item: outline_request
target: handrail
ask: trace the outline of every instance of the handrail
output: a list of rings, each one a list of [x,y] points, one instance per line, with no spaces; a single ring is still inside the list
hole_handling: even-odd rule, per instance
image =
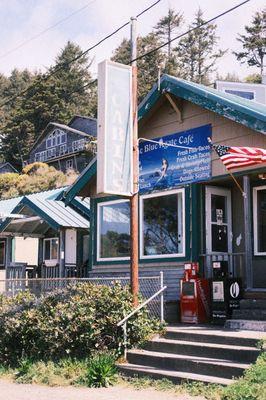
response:
[[[123,329],[123,334],[124,338],[123,342],[124,346],[124,357],[126,360],[127,356],[127,323],[130,318],[138,312],[145,306],[151,302],[154,298],[161,294],[161,321],[165,320],[164,319],[163,312],[163,296],[162,294],[167,287],[168,286],[163,286],[163,287],[140,305],[129,314],[125,317],[119,322],[117,323],[117,327],[122,327]]]
[[[157,292],[149,298],[139,306],[135,309],[117,324],[117,328],[118,327],[122,326],[125,322],[127,322],[129,318],[130,318],[136,313],[140,310],[146,305],[150,303],[151,299],[152,300],[164,291],[167,287],[168,286],[165,286],[162,288]]]

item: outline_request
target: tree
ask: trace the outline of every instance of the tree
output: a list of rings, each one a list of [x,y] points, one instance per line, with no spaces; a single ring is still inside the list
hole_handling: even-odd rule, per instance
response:
[[[175,49],[178,61],[180,65],[180,77],[199,83],[205,84],[209,83],[210,76],[215,70],[216,61],[225,54],[225,51],[220,50],[216,50],[218,39],[216,35],[216,25],[212,24],[205,25],[200,27],[204,22],[203,13],[200,8],[196,13],[194,21],[189,27],[191,29],[195,29],[182,38]]]
[[[217,74],[216,76],[216,80],[226,81],[233,82],[241,82],[241,80],[237,74],[233,72],[234,73],[228,73],[224,76]]]
[[[158,78],[158,69],[163,66],[164,61],[165,57],[161,50],[148,55],[142,58],[137,61],[138,73],[138,100],[141,101],[151,88]],[[138,37],[137,45],[138,57],[152,50],[160,45],[160,40],[154,33],[150,33],[143,37]],[[121,43],[115,50],[113,54],[112,60],[118,62],[125,64],[130,64],[130,41],[124,38]]]
[[[22,170],[22,174],[12,173],[0,174],[0,198],[4,199],[27,194],[53,189],[67,185],[72,184],[77,177],[76,173],[70,172],[72,173],[63,174],[63,172],[55,170],[57,169],[44,163],[39,162],[28,165]]]
[[[262,76],[259,74],[253,73],[255,74],[251,74],[246,77],[245,77],[244,81],[248,83],[252,83],[261,84],[262,82]]]
[[[263,72],[264,59],[266,50],[266,8],[260,12],[256,12],[253,17],[252,22],[250,26],[245,26],[246,35],[239,35],[238,41],[242,43],[243,51],[239,52],[234,52],[238,61],[240,61],[241,64],[246,63],[250,66],[259,67],[261,76],[262,76]]]
[[[1,142],[1,153],[6,160],[20,167],[26,159],[29,151],[37,138],[49,122],[54,121],[61,123],[67,123],[74,114],[95,115],[96,111],[95,90],[95,86],[90,86],[92,79],[89,70],[90,63],[85,55],[81,56],[82,51],[80,47],[70,42],[64,47],[56,59],[55,66],[50,68],[46,75],[38,73],[27,76],[28,70],[21,73],[15,70],[9,79],[10,83],[5,95],[6,99],[14,94],[18,93],[26,87],[25,82],[32,84],[24,94],[10,103],[6,109],[6,116],[5,120],[0,122]]]
[[[175,66],[175,58],[171,50],[171,40],[177,33],[178,27],[179,29],[183,22],[183,16],[180,12],[176,13],[174,9],[168,8],[168,14],[160,19],[154,28],[154,32],[156,36],[164,42],[168,42],[167,49],[167,58],[165,68],[166,73],[172,73],[172,70],[176,69],[172,67]]]

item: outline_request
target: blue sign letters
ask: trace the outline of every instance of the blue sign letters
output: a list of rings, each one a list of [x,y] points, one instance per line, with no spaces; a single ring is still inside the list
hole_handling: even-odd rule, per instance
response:
[[[211,147],[208,140],[212,134],[211,125],[207,125],[185,131],[154,139],[158,143],[154,143],[147,141],[140,142],[139,151],[139,189],[141,193],[170,188],[190,183],[209,180],[211,177]],[[179,147],[173,147],[168,145],[181,146]]]

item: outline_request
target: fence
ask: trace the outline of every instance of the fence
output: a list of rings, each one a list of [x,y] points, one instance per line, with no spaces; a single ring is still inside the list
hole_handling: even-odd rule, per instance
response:
[[[129,287],[130,283],[130,276],[124,276],[122,277],[106,277],[84,278],[55,278],[41,279],[43,278],[35,279],[8,279],[0,281],[0,294],[12,297],[21,292],[26,290],[38,297],[48,294],[56,290],[64,289],[71,285],[74,285],[78,283],[85,283],[89,282],[96,285],[101,285],[112,286],[117,283],[124,287]],[[162,288],[164,284],[163,279],[163,271],[158,276],[143,276],[139,278],[139,290],[141,295],[144,300],[148,299]],[[163,306],[163,296],[160,298],[155,298],[149,303],[148,308],[151,316],[160,317]]]

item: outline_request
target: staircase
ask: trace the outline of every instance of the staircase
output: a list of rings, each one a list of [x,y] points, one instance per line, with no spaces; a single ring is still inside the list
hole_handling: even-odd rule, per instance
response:
[[[127,363],[118,366],[121,373],[128,376],[146,376],[156,379],[166,378],[176,383],[183,381],[196,381],[226,385],[232,383],[233,377],[239,377],[250,364],[254,362],[261,351],[256,346],[257,342],[264,336],[262,332],[230,331],[223,328],[219,329],[205,326],[194,326],[181,325],[167,327],[164,337],[157,337],[149,341],[143,349],[128,350]]]
[[[230,329],[243,329],[259,331],[266,332],[266,299],[244,299],[240,301],[240,308],[233,311],[232,319],[226,321],[225,326]]]

